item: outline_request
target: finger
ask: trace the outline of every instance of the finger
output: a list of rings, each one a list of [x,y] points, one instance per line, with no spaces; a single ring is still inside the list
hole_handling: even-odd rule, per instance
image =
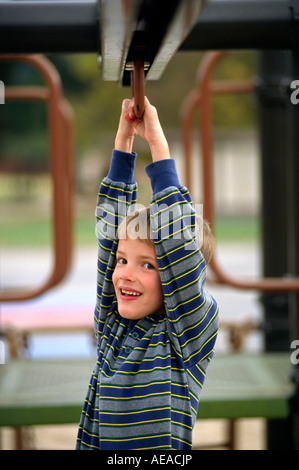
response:
[[[147,110],[148,114],[151,113],[157,114],[157,110],[150,102],[146,96],[145,99],[145,110]]]
[[[134,99],[135,98],[131,99],[129,104],[128,107],[128,111],[127,109],[130,118],[133,119],[136,117],[134,111]]]
[[[124,115],[124,119],[129,123],[131,124],[135,122],[136,121],[136,117],[133,115],[132,117],[127,111]]]
[[[122,112],[123,114],[127,112],[128,112],[130,106],[131,100],[132,99],[124,99],[122,103]]]

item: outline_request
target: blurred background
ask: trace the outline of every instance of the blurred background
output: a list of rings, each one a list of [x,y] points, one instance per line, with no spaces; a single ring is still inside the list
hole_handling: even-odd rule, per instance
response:
[[[75,137],[76,224],[76,240],[80,243],[88,243],[93,240],[93,233],[88,222],[93,223],[93,214],[85,209],[93,202],[99,181],[107,169],[118,123],[122,99],[130,96],[130,88],[118,87],[116,83],[102,80],[96,56],[91,54],[50,57],[61,77],[65,96],[74,110]],[[1,143],[0,151],[1,185],[0,193],[2,209],[1,243],[6,247],[18,241],[18,231],[13,227],[14,204],[23,204],[22,211],[18,211],[18,224],[22,223],[22,244],[43,244],[47,242],[47,212],[43,206],[49,198],[49,168],[46,106],[42,103],[18,102],[8,101],[0,109],[0,121]],[[257,221],[259,194],[258,160],[256,140],[256,120],[254,95],[222,95],[214,98],[213,121],[215,131],[216,182],[217,238],[222,239],[237,236],[252,239],[257,233]],[[159,81],[147,81],[146,93],[150,100],[158,109],[161,121],[175,158],[182,158],[180,119],[184,100],[195,87],[196,76],[203,54],[196,52],[183,52],[175,55]],[[232,53],[220,62],[215,71],[215,80],[219,77],[224,80],[255,80],[255,54],[250,52]],[[1,78],[5,85],[43,85],[42,81],[33,68],[26,64],[1,62]],[[143,168],[150,160],[148,149],[137,143],[140,164],[138,168],[143,178]],[[141,202],[148,202],[148,191],[143,188],[146,183],[141,179]],[[24,213],[26,207],[38,225],[38,232],[29,215]],[[195,132],[199,123],[194,121]],[[184,182],[183,170],[180,176]]]

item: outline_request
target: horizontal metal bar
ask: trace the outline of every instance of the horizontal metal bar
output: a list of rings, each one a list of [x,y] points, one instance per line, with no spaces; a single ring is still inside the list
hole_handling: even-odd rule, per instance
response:
[[[44,102],[48,101],[50,96],[49,92],[46,87],[38,86],[11,86],[7,87],[6,85],[5,90],[5,99],[13,101],[13,100],[20,101],[39,101]]]
[[[101,52],[100,13],[97,0],[65,1],[42,0],[44,1],[0,1],[0,53],[44,53]],[[181,45],[180,50],[245,49],[290,49],[298,47],[299,39],[299,19],[296,13],[296,3],[291,0],[210,0],[193,28]]]
[[[99,12],[97,2],[93,0],[77,1],[45,1],[0,1],[0,53],[45,53],[100,52]]]
[[[292,0],[211,0],[203,12],[200,18],[182,45],[181,50],[204,50],[251,49],[290,49],[298,47],[299,31],[298,32],[299,20],[295,14],[295,10]]]

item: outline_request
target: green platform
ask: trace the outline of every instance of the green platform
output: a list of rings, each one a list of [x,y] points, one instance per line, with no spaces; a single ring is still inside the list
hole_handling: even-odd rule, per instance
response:
[[[44,361],[16,360],[0,366],[0,426],[22,426],[46,424],[78,423],[83,403],[92,371],[94,360],[58,360]],[[239,354],[226,356],[215,355],[208,371],[205,386],[202,393],[198,414],[199,419],[256,417],[273,418],[286,418],[290,413],[289,399],[292,393],[292,386],[290,382],[290,373],[291,367],[290,354],[273,354],[255,355]]]
[[[292,365],[290,361],[290,354],[276,353],[272,354],[254,355],[238,354],[226,356],[215,356],[210,365],[199,405],[198,418],[227,418],[231,419],[238,418],[262,417],[267,418],[286,418],[290,413],[290,407],[289,400],[292,395],[293,389],[290,376]]]

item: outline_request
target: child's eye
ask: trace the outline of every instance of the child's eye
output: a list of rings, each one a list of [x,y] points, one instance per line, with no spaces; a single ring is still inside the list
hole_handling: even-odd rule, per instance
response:
[[[117,263],[120,264],[126,264],[126,259],[122,257],[118,257],[120,258],[117,258]]]
[[[151,263],[147,262],[145,262],[143,266],[147,269],[155,269],[155,268]]]

